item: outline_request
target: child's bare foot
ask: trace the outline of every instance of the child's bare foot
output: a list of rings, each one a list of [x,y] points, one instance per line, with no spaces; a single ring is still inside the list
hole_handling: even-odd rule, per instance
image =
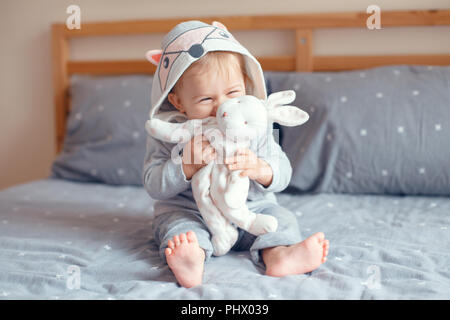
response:
[[[302,274],[313,271],[326,261],[326,256],[328,255],[329,243],[322,232],[318,232],[301,242],[290,246],[281,246],[265,249],[263,251],[263,259],[266,265],[266,275],[280,277],[295,274]]]
[[[190,231],[185,234],[183,233],[173,237],[173,240],[168,240],[168,248],[165,249],[166,260],[170,268],[174,274],[179,284],[184,287],[189,288],[201,284],[203,275],[205,255],[204,250],[199,246],[195,232]]]

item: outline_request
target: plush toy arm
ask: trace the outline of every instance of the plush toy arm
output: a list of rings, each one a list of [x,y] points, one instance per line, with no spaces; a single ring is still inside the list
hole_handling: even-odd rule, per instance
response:
[[[177,116],[183,116],[178,112],[166,112],[168,113],[152,117],[151,119],[146,121],[145,126],[147,133],[160,140],[173,143],[186,143],[195,135],[201,134],[207,129],[216,125],[215,117],[209,117],[201,120],[199,119],[193,119],[182,122],[170,122],[168,120]]]
[[[173,143],[184,143],[188,141],[192,138],[192,133],[189,126],[183,126],[178,123],[171,123],[154,118],[149,120],[145,123],[145,127],[148,133],[154,137],[160,140]]]

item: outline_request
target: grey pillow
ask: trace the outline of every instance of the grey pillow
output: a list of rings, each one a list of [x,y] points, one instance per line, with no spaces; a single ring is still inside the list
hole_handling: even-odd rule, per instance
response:
[[[146,148],[146,140],[147,136],[144,125],[148,117],[152,80],[151,76],[137,75],[115,76],[84,76],[78,75],[71,78],[71,86],[72,108],[68,118],[66,135],[62,151],[52,165],[51,177],[86,182],[97,182],[118,185],[142,185],[142,169]]]
[[[294,167],[290,187],[297,192],[314,192],[413,195],[450,195],[450,67],[401,65],[375,68],[365,70],[330,73],[306,73],[270,72],[266,74],[271,92],[292,89],[296,90],[297,96],[294,105],[301,107],[310,115],[309,122],[299,127],[282,127],[282,146]]]

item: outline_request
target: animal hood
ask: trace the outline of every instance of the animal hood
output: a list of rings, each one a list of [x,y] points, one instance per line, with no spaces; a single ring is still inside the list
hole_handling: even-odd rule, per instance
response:
[[[229,51],[239,53],[243,55],[245,60],[246,70],[253,83],[253,92],[247,92],[247,94],[253,95],[261,99],[266,99],[267,97],[263,72],[259,62],[249,53],[247,49],[240,44],[222,24],[216,22],[211,25],[198,21],[188,21],[179,24],[172,29],[164,38],[162,42],[162,50],[151,50],[147,52],[146,56],[149,61],[157,65],[157,69],[154,75],[152,88],[151,99],[150,120],[157,114],[163,112],[174,111],[175,109],[167,100],[168,94],[181,76],[188,67],[207,53],[213,51]]]

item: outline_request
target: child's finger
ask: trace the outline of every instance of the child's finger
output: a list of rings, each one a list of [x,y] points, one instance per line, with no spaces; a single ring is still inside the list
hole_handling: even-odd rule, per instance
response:
[[[224,163],[227,164],[234,164],[239,163],[246,162],[247,157],[244,155],[234,155],[236,156],[232,156],[225,159]]]
[[[203,159],[209,158],[207,159],[211,160],[215,158],[217,153],[215,149],[213,148],[206,148],[205,150],[204,148],[202,155]]]
[[[212,149],[207,149],[207,151],[203,153],[203,160],[205,163],[209,163],[210,162],[216,158],[216,153],[214,149],[215,148],[210,148]]]
[[[249,166],[250,165],[246,162],[236,162],[238,163],[230,164],[228,165],[228,169],[233,171],[236,170],[245,170],[250,169]]]
[[[244,170],[238,175],[241,177],[246,177],[250,175],[250,171],[249,173],[250,170]]]
[[[203,148],[202,153],[203,157],[205,157],[207,155],[215,153],[215,149],[211,146],[206,146],[208,147]]]
[[[192,138],[193,142],[193,145],[196,146],[202,146],[205,140],[205,137],[202,135],[197,135]]]
[[[202,140],[202,149],[204,149],[208,147],[212,147],[211,146],[208,140],[204,140],[203,142]]]
[[[246,155],[250,153],[250,150],[247,148],[238,148],[236,151],[236,155]]]
[[[235,157],[228,157],[224,159],[224,164],[229,164],[227,165],[232,164],[234,163],[233,158]]]
[[[205,148],[213,148],[213,146],[208,142],[210,141],[206,140],[204,141],[203,141],[202,146],[203,150]]]
[[[215,160],[215,156],[213,155],[211,155],[209,156],[204,159],[204,163],[207,164],[208,164],[213,161]]]

